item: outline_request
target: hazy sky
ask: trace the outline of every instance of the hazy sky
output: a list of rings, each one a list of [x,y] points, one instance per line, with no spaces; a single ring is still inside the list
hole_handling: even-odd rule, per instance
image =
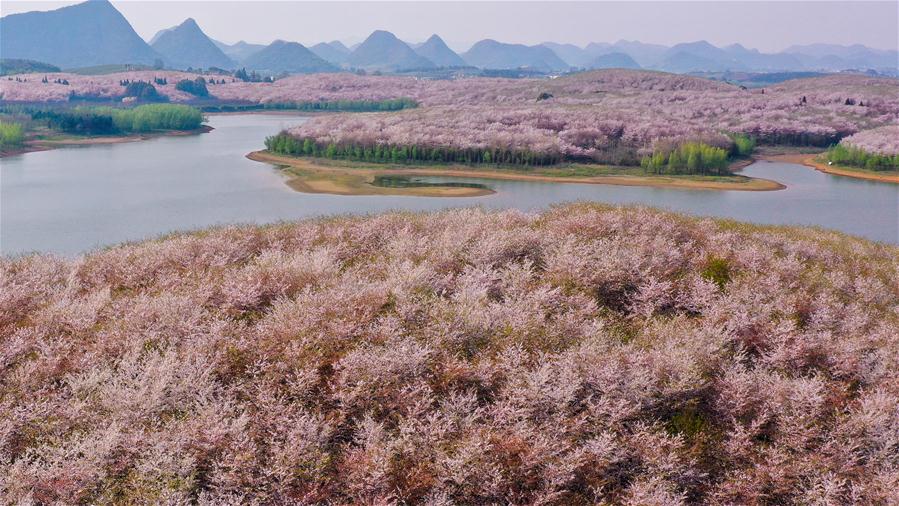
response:
[[[899,44],[899,2],[893,0],[878,2],[837,1],[831,2],[805,1],[770,2],[754,1],[683,2],[679,1],[585,2],[526,2],[512,1],[490,2],[410,2],[334,2],[193,0],[189,1],[151,0],[118,0],[113,2],[142,37],[148,39],[159,30],[179,23],[192,16],[210,37],[231,43],[241,39],[259,43],[268,43],[275,39],[293,40],[308,45],[337,38],[349,44],[361,41],[374,29],[387,29],[408,42],[424,41],[432,32],[441,35],[453,49],[464,50],[478,40],[489,37],[506,42],[535,44],[546,41],[567,42],[583,46],[590,42],[612,42],[623,39],[668,45],[704,39],[718,45],[738,43],[765,51],[779,51],[791,45],[812,43],[861,44],[883,49],[896,49]],[[64,1],[4,1],[2,5],[2,15],[32,10],[48,10],[78,2]]]

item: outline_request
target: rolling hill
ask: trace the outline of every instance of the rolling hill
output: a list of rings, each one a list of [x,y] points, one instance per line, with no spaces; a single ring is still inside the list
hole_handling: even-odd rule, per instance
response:
[[[642,67],[631,57],[625,53],[615,52],[598,56],[586,65],[591,69],[607,69],[611,68],[634,69],[639,69]]]

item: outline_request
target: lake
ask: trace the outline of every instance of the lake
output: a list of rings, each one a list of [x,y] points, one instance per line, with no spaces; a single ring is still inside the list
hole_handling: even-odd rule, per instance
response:
[[[165,233],[232,223],[265,223],[311,216],[350,213],[371,213],[393,209],[430,210],[460,206],[535,209],[558,203],[585,200],[618,204],[637,203],[698,215],[724,217],[765,224],[817,225],[884,242],[899,243],[899,186],[828,175],[797,164],[758,162],[743,170],[746,175],[777,180],[787,186],[786,190],[770,192],[715,191],[457,178],[419,178],[427,182],[446,181],[486,184],[497,193],[481,197],[453,198],[377,196],[342,196],[298,193],[285,186],[283,176],[273,167],[246,159],[245,154],[262,148],[265,137],[306,119],[289,115],[243,114],[210,116],[209,124],[216,129],[210,133],[183,137],[161,137],[133,143],[73,147],[3,158],[0,170],[0,253],[6,255],[37,251],[71,255],[116,243],[155,237]]]

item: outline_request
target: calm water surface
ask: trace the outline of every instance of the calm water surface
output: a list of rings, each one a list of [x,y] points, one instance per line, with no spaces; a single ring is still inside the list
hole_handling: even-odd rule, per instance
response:
[[[488,185],[498,193],[482,197],[458,198],[312,195],[291,191],[273,167],[246,159],[246,153],[261,148],[265,137],[306,119],[281,115],[233,115],[210,117],[212,133],[185,137],[165,137],[125,144],[68,148],[4,158],[0,172],[0,252],[7,255],[34,251],[73,254],[120,242],[154,237],[164,233],[230,223],[260,223],[338,213],[367,213],[393,209],[428,210],[459,206],[534,209],[561,202],[591,200],[612,203],[640,203],[700,215],[728,217],[757,223],[816,225],[890,243],[899,243],[899,186],[827,175],[799,165],[761,162],[746,168],[744,174],[778,180],[788,189],[772,192],[706,191],[616,186],[506,181],[462,178],[424,178],[428,181],[476,182]]]

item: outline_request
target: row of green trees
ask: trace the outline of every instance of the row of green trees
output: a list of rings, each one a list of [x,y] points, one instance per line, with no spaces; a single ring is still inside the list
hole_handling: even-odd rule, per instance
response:
[[[367,112],[396,111],[418,107],[418,102],[408,98],[399,98],[384,100],[349,100],[285,102],[258,104],[225,104],[204,106],[203,110],[207,112],[233,112],[253,110],[295,110],[313,112]]]
[[[22,126],[18,123],[6,122],[0,122],[0,150],[5,150],[14,147],[20,146],[24,141],[24,134]]]
[[[348,100],[326,101],[295,102],[292,108],[303,111],[335,111],[358,112],[396,111],[400,110],[414,108],[418,106],[417,102],[408,98],[397,98],[399,99],[377,100]]]
[[[842,144],[836,144],[827,150],[825,155],[827,160],[835,164],[840,165],[861,168],[874,171],[882,171],[899,170],[899,154],[893,156],[867,152],[862,149]]]
[[[564,160],[560,153],[541,153],[523,150],[463,148],[448,147],[412,146],[378,144],[334,143],[320,143],[311,138],[298,138],[282,132],[265,140],[266,149],[274,153],[296,156],[307,156],[362,161],[366,162],[399,163],[427,162],[442,163],[485,164],[502,164],[528,166],[542,166],[556,164]]]
[[[193,130],[202,126],[203,116],[199,110],[190,106],[171,104],[148,104],[129,109],[123,109],[108,107],[81,107],[64,110],[34,110],[31,115],[33,120],[46,121],[49,128],[69,133],[84,135],[110,135],[163,130]]]
[[[724,149],[711,146],[697,142],[684,143],[669,152],[657,151],[653,155],[642,158],[641,165],[648,173],[657,174],[685,174],[708,175],[722,175],[729,174],[728,167],[728,152]]]

